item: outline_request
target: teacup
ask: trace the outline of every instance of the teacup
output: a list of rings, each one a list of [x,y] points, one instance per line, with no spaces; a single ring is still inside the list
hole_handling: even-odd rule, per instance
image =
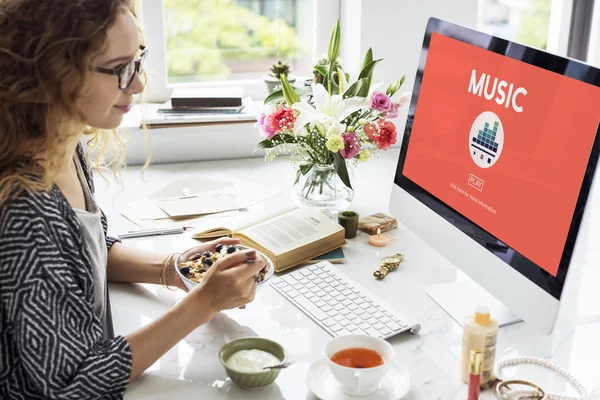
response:
[[[388,368],[394,357],[394,351],[392,346],[384,340],[364,335],[348,335],[332,339],[325,347],[325,351],[328,361],[329,367],[333,375],[340,385],[343,392],[352,396],[367,396],[373,394],[379,389],[379,385],[386,373]],[[366,366],[362,365],[358,368],[341,365],[332,361],[332,357],[338,352],[350,349],[366,349],[377,352],[383,359],[383,364],[375,366]]]

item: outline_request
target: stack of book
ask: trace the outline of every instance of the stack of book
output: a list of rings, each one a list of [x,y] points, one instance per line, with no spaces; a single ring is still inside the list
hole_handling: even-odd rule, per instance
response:
[[[209,89],[203,88],[176,88],[171,96],[170,107],[160,108],[157,114],[168,115],[192,115],[215,114],[236,114],[242,112],[243,108],[243,89],[239,87],[234,87],[230,88]]]
[[[243,87],[231,87],[229,88],[176,88],[173,92],[170,101],[163,104],[147,104],[142,115],[142,119],[149,128],[153,127],[223,122],[243,122],[256,120],[257,112],[255,105],[250,97],[243,97]]]

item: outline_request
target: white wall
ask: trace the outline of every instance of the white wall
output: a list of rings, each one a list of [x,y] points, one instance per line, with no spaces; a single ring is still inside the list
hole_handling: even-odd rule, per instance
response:
[[[373,48],[374,58],[385,58],[377,65],[374,76],[374,82],[384,81],[388,84],[400,78],[406,72],[406,80],[402,90],[410,91],[413,85],[427,21],[431,16],[476,29],[478,0],[342,0],[342,38],[346,41],[342,46],[342,58],[348,62],[346,68],[353,72],[359,69],[365,54],[369,47]],[[352,31],[360,31],[360,41],[356,40]]]
[[[594,7],[594,13],[592,22],[592,26],[590,34],[590,41],[588,53],[588,62],[596,67],[600,67],[600,1],[596,0]]]
[[[413,85],[423,37],[428,18],[433,16],[470,27],[476,27],[478,0],[339,0],[341,4],[340,17],[342,28],[341,56],[345,69],[355,76],[369,47],[373,48],[375,58],[385,58],[375,69],[374,82],[383,81],[389,83],[398,79],[405,73],[407,78],[401,91],[410,91]],[[251,124],[216,125],[191,128],[178,128],[151,130],[153,162],[158,163],[261,156],[262,153],[252,153],[260,137]],[[128,161],[130,165],[143,163],[146,159],[144,134],[134,127],[128,153]],[[396,121],[399,135],[403,132],[405,118],[405,113]],[[332,26],[319,40],[327,46]],[[318,2],[333,2],[338,0],[318,0]]]

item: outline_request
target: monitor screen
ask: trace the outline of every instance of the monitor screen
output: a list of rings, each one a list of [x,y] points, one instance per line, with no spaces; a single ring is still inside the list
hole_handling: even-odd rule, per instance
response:
[[[600,71],[596,68],[432,18],[428,25],[395,180],[398,185],[555,297],[559,299],[598,157],[600,122]]]

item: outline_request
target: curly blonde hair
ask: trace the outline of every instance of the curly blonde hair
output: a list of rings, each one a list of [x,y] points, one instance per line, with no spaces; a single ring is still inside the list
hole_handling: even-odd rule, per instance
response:
[[[88,127],[84,133],[74,128],[74,121],[85,121],[84,115],[76,104],[84,89],[90,73],[89,68],[91,60],[107,47],[107,32],[123,9],[135,12],[132,0],[0,0],[0,203],[26,190],[37,191],[49,190],[52,186],[53,179],[68,157],[66,145],[79,139],[82,133],[91,135],[88,144],[102,160],[106,158],[106,148],[111,142],[111,168],[115,170],[124,163],[125,146],[115,131],[104,131]],[[45,166],[42,170],[32,157],[42,150],[46,150]]]

